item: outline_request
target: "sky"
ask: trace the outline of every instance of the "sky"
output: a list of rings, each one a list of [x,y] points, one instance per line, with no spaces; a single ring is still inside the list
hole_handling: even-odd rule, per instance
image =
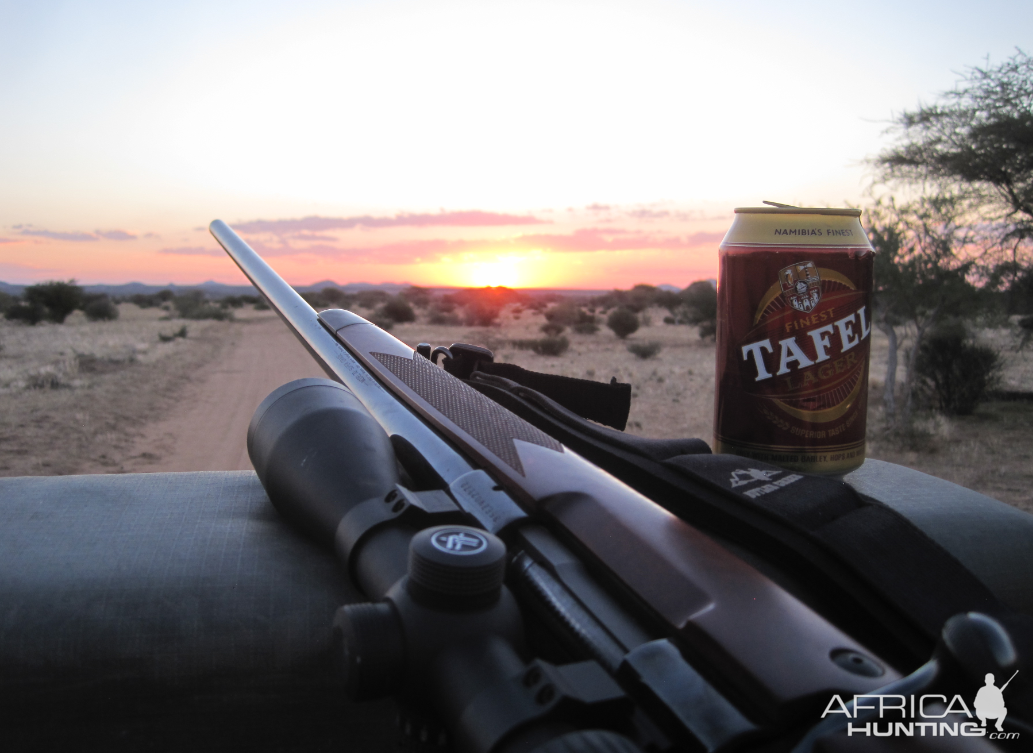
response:
[[[953,87],[968,66],[1000,63],[1020,48],[1033,50],[1033,3],[1008,1],[822,3],[799,0],[730,3],[592,0],[305,2],[65,2],[0,0],[0,280],[14,284],[71,278],[83,283],[246,282],[206,229],[212,219],[226,220],[290,282],[301,285],[319,281],[604,289],[641,283],[678,285],[717,276],[717,247],[737,207],[771,200],[807,207],[862,202],[871,177],[864,160],[888,145],[891,117]]]

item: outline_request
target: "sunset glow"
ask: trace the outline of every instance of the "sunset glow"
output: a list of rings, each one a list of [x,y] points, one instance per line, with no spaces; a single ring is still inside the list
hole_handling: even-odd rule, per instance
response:
[[[318,281],[602,289],[644,283],[681,285],[717,276],[717,246],[737,207],[768,199],[814,207],[861,202],[869,178],[864,160],[884,145],[884,127],[892,115],[953,86],[963,66],[1004,59],[1014,51],[1016,29],[1033,28],[1033,4],[1008,0],[988,0],[981,13],[926,12],[918,6],[874,0],[865,9],[797,1],[739,6],[668,0],[560,0],[323,2],[176,2],[133,6],[105,0],[95,3],[9,3],[0,31],[0,282],[19,283],[74,278],[83,283],[245,281],[205,229],[212,219],[223,218],[295,285]]]
[[[500,258],[493,261],[482,261],[474,263],[471,270],[469,284],[474,287],[497,286],[502,286],[514,288],[523,287],[540,287],[540,285],[535,285],[533,280],[535,271],[533,267],[527,271],[531,274],[522,273],[520,260],[513,258]]]

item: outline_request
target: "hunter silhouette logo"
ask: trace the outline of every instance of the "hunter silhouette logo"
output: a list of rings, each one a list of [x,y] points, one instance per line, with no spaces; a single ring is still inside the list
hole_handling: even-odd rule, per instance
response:
[[[792,308],[807,314],[814,309],[821,297],[821,283],[817,268],[812,261],[796,263],[781,269],[779,273],[779,282],[786,301]]]
[[[438,550],[449,554],[462,555],[473,555],[484,551],[488,545],[487,539],[478,533],[466,530],[456,529],[451,530],[447,529],[435,533],[431,539],[432,545]]]
[[[765,470],[749,468],[736,470],[732,472],[730,482],[732,488],[734,488],[758,481],[770,481],[777,475],[783,472],[779,470]]]
[[[764,481],[763,485],[741,491],[744,495],[753,499],[778,490],[803,478],[800,474],[789,474],[778,479],[774,478],[785,472],[778,470],[765,470],[753,468],[737,469],[731,473],[730,485],[733,489],[742,486]]]
[[[994,685],[995,676],[989,672],[985,676],[985,685],[978,691],[973,705],[977,716],[980,720],[984,728],[988,719],[995,719],[997,732],[1003,732],[1003,722],[1007,714],[1007,710],[1004,702],[1003,691],[1019,671],[1017,670],[1002,687],[998,688]]]

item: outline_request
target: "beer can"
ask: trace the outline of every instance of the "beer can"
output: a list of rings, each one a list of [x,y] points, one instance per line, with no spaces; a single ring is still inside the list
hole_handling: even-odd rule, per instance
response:
[[[874,251],[860,223],[860,210],[774,207],[735,209],[735,219],[720,246],[715,395],[715,452],[734,454],[810,473],[843,475],[864,462],[870,344]]]

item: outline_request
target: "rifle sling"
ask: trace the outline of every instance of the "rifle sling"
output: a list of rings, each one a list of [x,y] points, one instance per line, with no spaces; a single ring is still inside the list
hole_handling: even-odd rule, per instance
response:
[[[531,389],[546,396],[583,419],[587,419],[621,430],[625,429],[630,410],[631,384],[617,382],[615,376],[610,383],[531,371],[514,364],[493,362],[488,360],[477,360],[475,369],[482,373],[502,378]],[[445,370],[457,377],[467,379],[471,372],[464,373],[460,360],[445,359],[444,364]]]
[[[811,603],[836,622],[862,627],[876,648],[896,653],[898,660],[920,661],[926,659],[947,618],[962,612],[977,611],[998,617],[1010,614],[987,587],[950,554],[905,517],[879,501],[862,496],[842,480],[794,472],[734,455],[713,455],[702,439],[648,440],[592,424],[545,395],[519,384],[482,371],[471,374],[469,384],[693,525],[754,553],[806,588]]]

